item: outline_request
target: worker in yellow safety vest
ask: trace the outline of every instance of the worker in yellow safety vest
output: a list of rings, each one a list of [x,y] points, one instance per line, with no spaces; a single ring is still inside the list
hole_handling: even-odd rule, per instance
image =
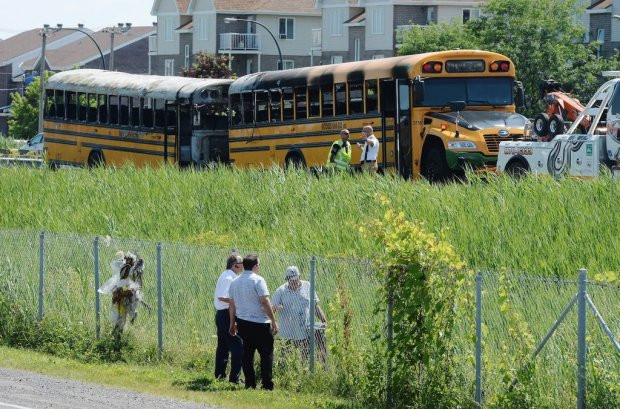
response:
[[[343,128],[340,133],[341,139],[334,141],[331,146],[327,161],[327,168],[333,168],[340,171],[345,171],[349,169],[349,165],[351,161],[351,154],[352,149],[349,140],[349,130]]]

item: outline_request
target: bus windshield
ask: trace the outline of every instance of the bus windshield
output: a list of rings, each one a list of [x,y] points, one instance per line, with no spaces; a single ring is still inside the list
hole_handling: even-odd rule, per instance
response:
[[[424,81],[425,86],[424,99],[419,105],[429,107],[441,107],[448,106],[448,102],[453,101],[465,101],[468,106],[497,106],[512,105],[513,101],[512,92],[513,79],[509,77],[471,77],[469,78],[426,78]]]

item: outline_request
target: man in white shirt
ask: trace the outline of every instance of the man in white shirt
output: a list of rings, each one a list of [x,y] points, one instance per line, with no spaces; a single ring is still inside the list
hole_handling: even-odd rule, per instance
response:
[[[234,336],[238,333],[243,341],[243,349],[242,366],[244,374],[246,388],[256,388],[256,378],[254,368],[254,354],[257,349],[260,356],[260,364],[263,389],[272,390],[273,386],[272,374],[273,368],[274,335],[278,332],[278,326],[275,320],[269,296],[269,292],[264,278],[258,275],[260,264],[258,257],[252,254],[244,257],[243,262],[244,272],[232,282],[229,290],[230,296],[229,312],[230,316],[230,334]]]
[[[362,130],[362,138],[365,142],[363,145],[357,144],[362,150],[360,160],[361,167],[363,171],[367,171],[371,173],[376,173],[378,169],[378,165],[377,161],[379,150],[379,140],[375,137],[373,129],[370,125],[365,125]]]
[[[273,296],[272,302],[274,310],[278,312],[279,334],[281,338],[294,345],[298,348],[303,358],[307,360],[309,356],[309,338],[313,332],[310,328],[310,282],[301,280],[298,267],[294,266],[289,266],[286,270],[285,277],[286,283],[279,287],[275,292]],[[326,322],[325,315],[318,304],[319,300],[315,291],[314,295],[315,305],[315,312],[322,323]],[[322,337],[318,337],[317,348],[318,355],[320,360],[324,361],[325,352],[324,348],[325,346]]]
[[[228,258],[226,264],[226,270],[222,272],[217,282],[214,294],[214,305],[216,309],[215,319],[217,331],[217,345],[215,361],[215,377],[218,379],[225,379],[229,355],[230,353],[231,369],[229,379],[230,383],[239,383],[239,379],[241,370],[243,349],[242,341],[240,337],[230,335],[229,330],[230,325],[229,302],[230,302],[229,289],[231,284],[243,270],[242,257],[237,253],[232,253]]]

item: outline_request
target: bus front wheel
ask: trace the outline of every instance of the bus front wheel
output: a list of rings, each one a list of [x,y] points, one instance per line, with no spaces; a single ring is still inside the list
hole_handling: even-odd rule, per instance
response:
[[[426,178],[431,183],[439,183],[447,181],[450,177],[451,173],[448,167],[444,150],[436,146],[432,146],[426,152],[422,164],[422,176]]]
[[[93,151],[89,154],[88,161],[88,167],[91,168],[104,165],[105,161],[103,155],[100,151]]]

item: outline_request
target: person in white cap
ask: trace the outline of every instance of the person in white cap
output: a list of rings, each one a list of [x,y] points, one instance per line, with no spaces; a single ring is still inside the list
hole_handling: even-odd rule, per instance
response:
[[[307,359],[309,355],[309,337],[312,333],[309,327],[310,323],[309,317],[310,301],[310,282],[301,280],[299,269],[297,266],[290,266],[286,268],[285,277],[286,282],[277,289],[274,294],[272,300],[274,311],[278,313],[278,317],[280,332],[280,338],[286,340],[299,349],[304,359]],[[315,302],[315,312],[317,316],[322,323],[326,323],[326,318],[322,310],[319,305],[319,300],[315,292],[314,296]],[[320,361],[324,361],[324,342],[319,342],[317,349]]]

